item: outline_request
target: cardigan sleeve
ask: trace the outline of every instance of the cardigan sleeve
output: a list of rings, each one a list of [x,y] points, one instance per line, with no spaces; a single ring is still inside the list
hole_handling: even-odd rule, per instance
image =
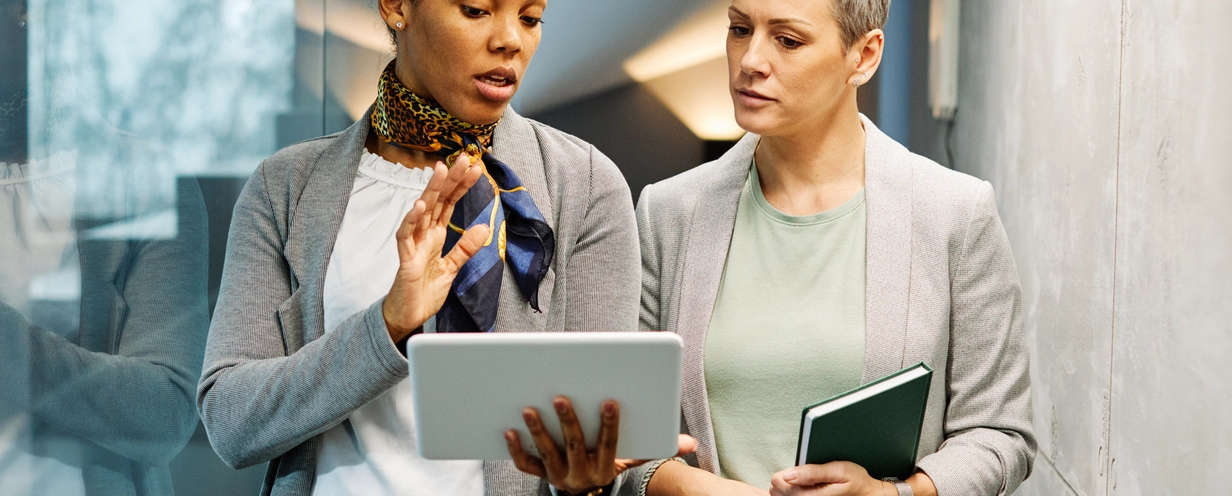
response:
[[[639,279],[637,230],[630,191],[618,168],[605,155],[590,147],[590,196],[582,228],[566,268],[567,288],[567,316],[565,329],[571,331],[633,331],[637,329],[637,308]]]
[[[382,312],[383,299],[343,321],[335,330],[296,350],[285,337],[303,335],[303,319],[300,294],[293,294],[289,265],[283,254],[285,243],[266,184],[264,163],[245,186],[235,207],[218,301],[207,341],[204,368],[197,391],[197,406],[213,447],[226,464],[237,469],[272,460],[348,418],[350,414],[408,376],[407,362],[389,337]]]
[[[1033,433],[1028,370],[1029,356],[1024,334],[1019,282],[1008,238],[997,214],[991,185],[984,181],[976,197],[961,253],[952,269],[951,334],[946,386],[948,398],[943,427],[945,439],[938,451],[921,459],[917,465],[933,480],[940,496],[977,495],[1009,495],[1030,474],[1036,450],[1036,440]]]

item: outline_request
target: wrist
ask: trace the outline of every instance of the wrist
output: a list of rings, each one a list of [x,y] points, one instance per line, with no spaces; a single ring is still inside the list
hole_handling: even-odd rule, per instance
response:
[[[914,492],[908,482],[896,480],[882,480],[880,482],[878,495],[893,496],[914,496]]]
[[[382,316],[386,325],[387,331],[392,341],[396,344],[412,336],[418,330],[422,330],[422,323],[418,326],[407,328],[398,324],[398,320],[395,315],[391,315],[391,312],[388,301],[382,304]]]
[[[579,492],[569,492],[558,488],[552,487],[554,496],[611,496],[614,492],[615,480],[614,480],[606,485]]]

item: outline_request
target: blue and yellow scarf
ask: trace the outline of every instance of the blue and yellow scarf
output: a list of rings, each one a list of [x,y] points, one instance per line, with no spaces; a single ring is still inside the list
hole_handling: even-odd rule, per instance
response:
[[[493,134],[497,124],[476,125],[460,121],[436,103],[415,95],[397,79],[392,61],[381,76],[377,100],[371,116],[371,127],[381,140],[397,146],[441,156],[451,168],[463,150],[473,159],[481,157],[485,176],[457,203],[442,254],[453,249],[465,229],[481,224],[490,225],[492,234],[482,249],[463,266],[453,283],[452,290],[437,317],[437,332],[490,332],[494,330],[504,266],[508,265],[520,290],[533,309],[539,312],[538,289],[553,259],[555,246],[553,231],[514,171],[491,153]]]

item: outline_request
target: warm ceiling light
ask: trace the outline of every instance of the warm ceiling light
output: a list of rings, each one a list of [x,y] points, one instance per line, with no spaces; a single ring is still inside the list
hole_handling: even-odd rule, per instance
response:
[[[733,104],[729,89],[726,57],[721,57],[642,83],[653,94],[683,123],[697,136],[703,140],[726,141],[738,139],[746,133],[735,122]]]
[[[727,31],[729,21],[727,12],[731,4],[729,0],[719,0],[697,12],[679,24],[666,35],[626,61],[623,65],[626,73],[636,81],[646,82],[716,58],[724,57]]]
[[[673,28],[669,33],[624,63],[624,69],[631,78],[641,83],[696,135],[705,140],[736,140],[745,133],[734,121],[734,109],[730,95],[725,51],[730,0],[716,0]]]

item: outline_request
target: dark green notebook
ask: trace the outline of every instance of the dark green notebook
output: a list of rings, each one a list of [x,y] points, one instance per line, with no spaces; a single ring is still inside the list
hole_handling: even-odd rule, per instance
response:
[[[798,465],[846,461],[862,465],[874,479],[895,479],[904,480],[915,472],[915,458],[918,448],[933,369],[922,363],[866,385],[805,408],[803,412],[797,459]]]

